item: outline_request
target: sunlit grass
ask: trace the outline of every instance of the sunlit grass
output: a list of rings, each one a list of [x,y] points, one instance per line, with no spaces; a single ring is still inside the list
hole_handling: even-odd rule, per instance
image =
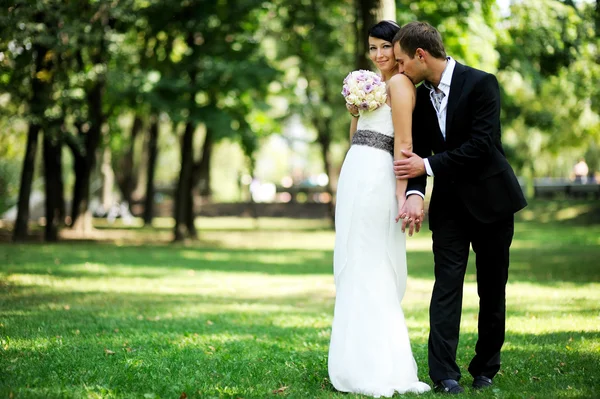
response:
[[[142,240],[153,232],[147,228],[103,229],[104,234],[124,234],[119,240],[107,242],[65,242],[57,244],[0,245],[0,397],[17,397],[178,398],[184,391],[188,397],[260,398],[278,396],[301,398],[357,397],[334,392],[327,377],[327,353],[335,292],[331,272],[333,236],[325,221],[310,221],[259,219],[258,229],[252,219],[199,219],[200,241],[171,245],[168,230],[160,230],[150,245]],[[533,222],[517,224],[507,296],[507,334],[501,373],[493,390],[475,394],[479,397],[520,398],[599,397],[600,329],[600,226]],[[432,285],[433,266],[429,231],[408,239],[409,285],[403,304],[421,379],[427,381],[428,308]],[[471,380],[466,370],[476,342],[478,300],[472,258],[466,278],[461,335],[458,358],[467,388]]]

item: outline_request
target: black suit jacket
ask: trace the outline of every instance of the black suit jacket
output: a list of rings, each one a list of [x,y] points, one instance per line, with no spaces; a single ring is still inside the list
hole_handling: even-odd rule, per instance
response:
[[[517,179],[505,156],[501,142],[500,111],[500,93],[497,80],[494,75],[462,65],[457,62],[452,77],[446,117],[446,141],[442,136],[435,111],[430,100],[429,90],[422,84],[417,90],[416,104],[413,115],[413,151],[423,158],[428,158],[434,177],[434,185],[429,210],[429,223],[431,230],[451,212],[464,208],[477,220],[483,223],[491,223],[502,219],[524,208],[527,204]],[[424,194],[427,180],[425,175],[409,180],[407,190],[418,190]]]

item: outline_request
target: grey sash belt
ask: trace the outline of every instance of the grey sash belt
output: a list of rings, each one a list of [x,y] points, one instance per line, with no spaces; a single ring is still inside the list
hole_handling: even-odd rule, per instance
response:
[[[357,130],[353,136],[352,141],[352,145],[363,145],[378,149],[385,151],[389,153],[393,156],[394,148],[394,138],[374,131],[368,130]]]

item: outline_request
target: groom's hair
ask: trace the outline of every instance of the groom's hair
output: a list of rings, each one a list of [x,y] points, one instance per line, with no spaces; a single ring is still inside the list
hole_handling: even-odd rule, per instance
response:
[[[392,42],[394,45],[397,41],[401,48],[409,57],[414,58],[417,49],[420,48],[428,52],[435,58],[446,58],[446,54],[441,36],[437,29],[428,23],[426,22],[415,21],[407,24],[401,27],[394,37]]]

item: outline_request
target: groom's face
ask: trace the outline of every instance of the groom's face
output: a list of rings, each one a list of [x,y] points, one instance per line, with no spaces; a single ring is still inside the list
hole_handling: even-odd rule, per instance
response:
[[[394,54],[396,61],[398,64],[399,72],[406,76],[416,85],[424,80],[424,72],[422,62],[415,56],[411,58],[400,46],[399,42],[394,43]]]

